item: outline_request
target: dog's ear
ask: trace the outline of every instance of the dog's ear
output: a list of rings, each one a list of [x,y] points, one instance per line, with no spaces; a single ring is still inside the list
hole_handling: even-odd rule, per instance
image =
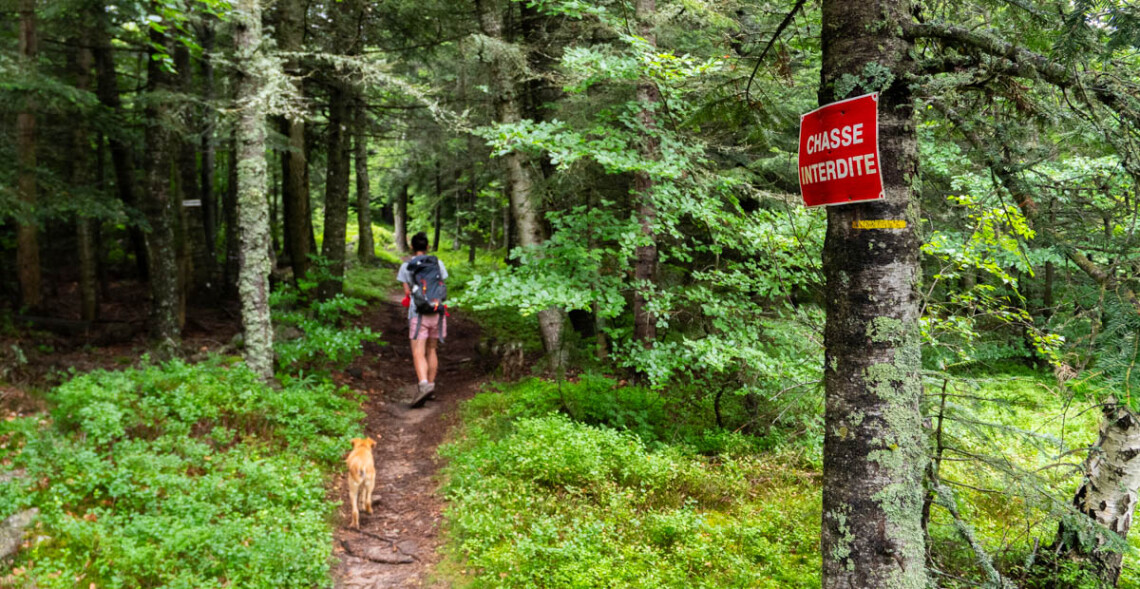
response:
[[[354,448],[358,446],[363,440],[359,438],[352,438],[351,442]]]
[[[375,440],[371,438],[367,438],[366,441],[368,447],[371,448],[376,444]]]

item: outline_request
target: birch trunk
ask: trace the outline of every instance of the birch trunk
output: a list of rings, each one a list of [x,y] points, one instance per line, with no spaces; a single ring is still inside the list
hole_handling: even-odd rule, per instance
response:
[[[918,282],[920,278],[917,199],[913,187],[918,184],[917,145],[912,97],[904,80],[912,44],[901,37],[901,25],[910,17],[909,3],[904,0],[874,0],[864,3],[824,0],[822,26],[823,57],[819,103],[823,104],[875,90],[879,90],[879,146],[885,198],[878,201],[830,207],[822,264],[826,280],[825,377],[826,403],[823,489],[822,556],[822,586],[826,589],[918,589],[926,586],[923,532],[921,527],[922,475],[926,460],[919,405],[921,394]],[[892,73],[894,82],[884,88],[860,86],[837,92],[836,86],[862,74],[871,64]],[[905,220],[905,229],[857,230],[852,225],[856,219]]]
[[[1105,405],[1098,444],[1091,451],[1085,465],[1085,480],[1074,497],[1073,506],[1106,530],[1115,534],[1122,540],[1127,538],[1136,504],[1140,482],[1140,423],[1136,414],[1124,406],[1111,401]],[[1088,562],[1102,581],[1110,586],[1115,586],[1121,573],[1124,554],[1118,550],[1106,550],[1109,539],[1106,533],[1092,534],[1091,541],[1081,542],[1080,536],[1089,537],[1088,527],[1062,521],[1059,525],[1053,549],[1068,558]]]
[[[261,33],[261,8],[259,0],[240,0],[234,41],[239,69],[237,80],[237,97],[240,110],[237,125],[238,166],[237,175],[238,212],[240,231],[240,273],[238,283],[244,334],[244,355],[247,366],[265,379],[273,376],[273,335],[269,311],[270,235],[269,211],[266,195],[265,123],[259,93],[266,64],[260,57]]]
[[[356,133],[354,141],[355,154],[354,158],[356,179],[359,239],[358,244],[358,260],[363,264],[369,264],[374,260],[375,250],[372,232],[370,180],[368,168],[368,114],[362,100],[357,109]]]
[[[503,157],[507,174],[511,209],[520,245],[524,247],[541,245],[545,240],[538,194],[535,188],[531,163],[521,152],[513,151]],[[514,124],[521,120],[518,93],[520,85],[510,67],[501,56],[492,57],[490,65],[496,117],[500,124]],[[538,313],[544,348],[554,367],[562,367],[566,353],[562,346],[562,332],[565,315],[564,310],[552,307]],[[491,0],[476,0],[476,6],[482,31],[486,36],[500,41],[504,40],[500,6]]]
[[[42,303],[42,284],[38,235],[38,225],[35,218],[37,195],[37,177],[35,92],[25,92],[22,105],[16,121],[18,170],[17,189],[18,198],[26,206],[28,218],[17,225],[17,269],[22,306],[32,309],[38,309]],[[35,13],[36,0],[20,0],[18,7],[19,15],[19,30],[18,49],[21,67],[29,70],[35,67],[37,48]]]

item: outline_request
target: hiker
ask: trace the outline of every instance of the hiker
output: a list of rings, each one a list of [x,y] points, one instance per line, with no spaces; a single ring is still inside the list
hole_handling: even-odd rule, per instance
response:
[[[443,282],[449,276],[443,262],[436,257],[427,255],[428,239],[426,233],[420,232],[410,238],[414,256],[402,264],[398,271],[397,280],[403,284],[405,296],[402,303],[408,307],[409,331],[413,360],[418,381],[417,394],[411,406],[418,407],[424,403],[434,390],[438,364],[437,351],[438,343],[446,338],[446,307],[443,303],[446,297],[446,288]]]

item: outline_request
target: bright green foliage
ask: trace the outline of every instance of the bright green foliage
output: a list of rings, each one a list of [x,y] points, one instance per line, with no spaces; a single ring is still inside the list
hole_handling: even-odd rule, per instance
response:
[[[320,273],[328,274],[324,264],[317,260],[304,280],[298,280],[298,287],[284,282],[271,294],[270,301],[275,325],[291,327],[300,332],[296,337],[286,338],[279,334],[284,330],[278,329],[279,336],[275,339],[274,348],[279,366],[295,371],[320,370],[346,366],[363,353],[363,342],[379,342],[381,336],[367,327],[356,327],[348,324],[349,318],[359,316],[366,301],[339,293],[330,299],[323,301],[313,297]]]
[[[683,445],[661,444],[651,451],[638,436],[604,427],[583,425],[556,414],[505,420],[495,408],[527,405],[543,387],[546,394],[558,395],[557,385],[531,383],[477,396],[468,407],[464,436],[443,450],[452,460],[445,489],[452,504],[446,515],[452,542],[452,574],[475,587],[718,587],[803,588],[818,586],[819,497],[812,484],[813,475],[797,468],[793,456],[698,455]],[[645,418],[654,419],[654,411],[635,390],[627,393],[615,391],[628,412],[645,410]]]
[[[65,588],[92,583],[107,588],[326,587],[332,539],[328,519],[336,504],[327,501],[324,474],[338,463],[349,438],[359,434],[359,404],[331,384],[308,379],[284,379],[281,390],[273,390],[242,365],[215,358],[196,366],[178,362],[118,372],[98,371],[74,378],[51,393],[54,423],[38,432],[21,429],[25,444],[14,465],[26,468],[28,477],[0,487],[0,517],[32,504],[41,510],[34,534],[39,539],[19,554],[17,563],[38,588]]]

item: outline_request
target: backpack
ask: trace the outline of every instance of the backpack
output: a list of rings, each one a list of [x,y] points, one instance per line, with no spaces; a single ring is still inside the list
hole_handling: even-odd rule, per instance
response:
[[[447,297],[447,289],[442,276],[442,271],[438,260],[435,256],[425,255],[416,257],[408,262],[408,271],[413,280],[411,291],[412,302],[415,306],[418,315],[428,315],[442,312],[446,313],[446,305],[443,304]]]

